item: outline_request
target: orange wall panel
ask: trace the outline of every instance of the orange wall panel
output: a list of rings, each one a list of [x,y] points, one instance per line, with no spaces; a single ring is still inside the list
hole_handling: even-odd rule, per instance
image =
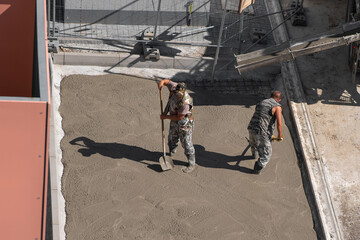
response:
[[[51,99],[50,85],[49,61],[46,61],[46,73],[47,91],[46,95],[49,97],[47,101],[48,101],[47,114],[47,121],[46,144],[45,148],[46,148],[45,160],[44,189],[43,219],[42,226],[42,239],[44,240],[46,237],[46,232],[48,231],[46,228],[46,224],[47,220],[46,219],[51,217],[46,215],[47,213],[46,209],[47,205],[48,185],[51,182],[48,182],[48,174],[50,174],[49,169],[49,147],[50,125],[50,121],[51,103],[50,99]],[[47,0],[43,1],[44,10],[43,14],[44,18],[44,24],[42,27],[44,28],[44,32],[45,36],[43,36],[45,39],[45,49],[46,59],[49,59],[48,51],[47,30],[47,20],[46,22],[47,16]],[[38,36],[39,38],[42,36]]]
[[[1,196],[0,199],[0,239],[42,239],[42,234],[41,230],[43,213],[44,189],[45,160],[47,153],[46,148],[47,102],[30,102],[0,101],[0,189]]]
[[[33,64],[34,42],[35,16],[35,0],[0,0],[0,72],[0,96],[8,96],[31,97],[32,93],[32,82]]]

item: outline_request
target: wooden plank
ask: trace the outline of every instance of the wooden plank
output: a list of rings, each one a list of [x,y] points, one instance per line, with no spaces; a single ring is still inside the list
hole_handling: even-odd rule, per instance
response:
[[[232,11],[240,13],[244,10],[249,6],[255,3],[255,0],[228,0],[226,8],[226,10]],[[225,0],[221,0],[222,8],[223,10],[225,7]]]

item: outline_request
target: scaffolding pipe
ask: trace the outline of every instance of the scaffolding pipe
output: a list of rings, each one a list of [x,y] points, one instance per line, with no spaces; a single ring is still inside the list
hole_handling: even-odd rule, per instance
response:
[[[184,34],[189,34],[194,33],[203,32],[212,28],[214,28],[214,26],[210,26],[208,27],[204,27],[191,30],[182,32],[181,31],[179,35]]]
[[[47,5],[47,20],[46,18],[47,22],[47,36],[50,36],[50,0],[47,0],[46,7]]]
[[[52,5],[53,9],[52,7],[53,12],[53,16],[52,29],[52,36],[55,37],[55,10],[56,0],[53,0],[53,7]]]
[[[223,12],[221,23],[220,27],[218,40],[217,45],[215,57],[212,71],[211,78],[211,82],[215,81],[214,80],[214,76],[217,63],[219,54],[220,44],[221,42],[223,29],[225,20],[226,13],[227,1],[229,0],[225,0],[225,2]]]
[[[240,13],[240,24],[239,29],[240,27],[239,32],[239,52],[237,53],[241,53],[242,41],[241,39],[243,30],[244,30],[244,14],[242,13]]]
[[[154,28],[154,40],[156,37],[157,29],[159,17],[160,14],[161,0],[159,0],[158,5],[157,13],[156,22]]]

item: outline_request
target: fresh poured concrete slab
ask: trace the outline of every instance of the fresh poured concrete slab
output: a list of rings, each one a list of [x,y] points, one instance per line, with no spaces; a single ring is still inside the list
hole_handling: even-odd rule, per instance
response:
[[[67,239],[316,239],[311,213],[305,194],[294,148],[288,129],[284,125],[285,139],[282,143],[273,143],[273,158],[260,176],[250,173],[255,160],[251,158],[246,139],[247,133],[246,127],[254,111],[254,106],[259,99],[237,94],[222,94],[197,88],[191,88],[195,106],[195,126],[193,140],[196,149],[197,169],[191,174],[182,174],[181,167],[187,164],[181,146],[174,159],[176,165],[174,170],[162,173],[158,161],[161,154],[161,136],[159,92],[154,81],[146,79],[113,74],[100,76],[71,75],[62,80],[60,89],[61,99],[60,112],[62,119],[62,128],[65,134],[61,142],[62,160],[64,167],[62,178],[62,193],[65,199],[66,221],[65,230]]]
[[[299,64],[300,74],[304,85],[311,117],[314,127],[318,147],[324,163],[327,179],[331,184],[332,194],[337,215],[341,221],[344,234],[346,239],[357,239],[359,235],[357,231],[359,223],[358,212],[359,207],[356,201],[357,192],[360,188],[355,183],[359,176],[356,167],[359,148],[356,142],[358,138],[357,124],[359,119],[358,106],[358,89],[356,84],[351,84],[348,77],[349,73],[346,67],[346,48],[336,49],[304,58],[303,65]],[[290,27],[291,38],[326,30],[337,25],[344,16],[344,7],[345,1],[332,1],[318,0],[304,3],[308,20],[308,27]],[[241,165],[253,160],[240,161],[240,165],[250,169],[253,164]],[[182,162],[187,162],[180,151],[177,155]],[[265,236],[259,239],[279,239],[275,236]],[[204,166],[204,171],[210,174],[213,169]],[[191,237],[176,236],[175,239],[191,239]],[[198,134],[198,116],[194,136]],[[229,155],[227,149],[216,152]],[[275,151],[275,144],[273,161],[269,164],[274,164],[275,154],[280,151]],[[161,151],[161,146],[158,146],[156,151]],[[285,9],[286,0],[282,2]],[[159,229],[153,224],[153,229]],[[323,12],[328,13],[324,18]],[[72,71],[76,75],[75,67]],[[234,237],[229,239],[237,239],[237,235]],[[331,117],[336,115],[336,120]],[[114,235],[109,234],[109,239]],[[193,141],[196,145],[196,137]],[[331,65],[336,61],[335,66]],[[171,71],[166,69],[161,71]],[[161,144],[159,139],[157,144]],[[196,106],[197,109],[202,106]],[[178,167],[175,171],[181,169]],[[234,172],[239,173],[236,169]],[[198,172],[202,166],[200,165]],[[231,180],[228,184],[232,184]]]

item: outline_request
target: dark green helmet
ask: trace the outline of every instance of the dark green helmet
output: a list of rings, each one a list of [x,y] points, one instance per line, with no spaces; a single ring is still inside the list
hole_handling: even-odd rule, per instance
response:
[[[186,84],[182,82],[181,82],[177,84],[176,87],[176,91],[179,92],[184,93],[186,89]]]

